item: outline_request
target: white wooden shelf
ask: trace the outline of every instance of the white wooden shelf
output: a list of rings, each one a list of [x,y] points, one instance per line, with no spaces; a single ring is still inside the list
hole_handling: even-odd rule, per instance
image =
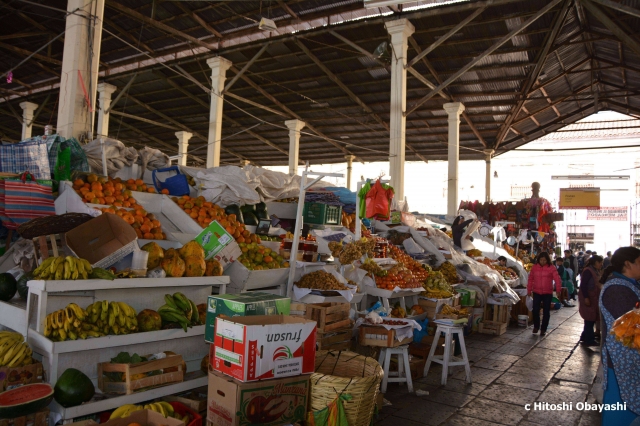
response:
[[[206,285],[219,286],[221,295],[226,292],[226,286],[229,282],[229,276],[217,276],[219,277],[165,278],[132,278],[109,280],[99,280],[95,279],[87,280],[50,280],[48,281],[36,280],[29,281],[28,285],[30,289],[34,290],[45,291],[49,293],[61,292],[105,290],[141,288],[177,287],[184,286],[202,286]]]
[[[123,395],[83,404],[75,407],[65,408],[61,406],[54,400],[49,406],[50,411],[61,415],[65,424],[70,423],[72,419],[83,416],[86,416],[106,411],[115,409],[125,404],[136,404],[165,396],[183,392],[208,385],[208,378],[203,372],[193,373],[196,377],[177,383],[157,388],[142,392],[134,393],[130,395]]]
[[[101,337],[73,340],[69,340],[62,342],[55,342],[46,337],[34,330],[29,330],[29,334],[27,340],[31,346],[42,350],[49,354],[55,354],[68,353],[133,345],[198,336],[204,336],[205,325],[199,325],[187,329],[187,333],[182,329],[174,329],[134,333],[126,335],[110,335]]]
[[[326,303],[343,303],[358,304],[363,300],[364,293],[356,293],[352,299],[349,303],[343,296],[330,296],[328,297],[319,295],[309,294],[303,297],[296,302],[309,304]]]
[[[7,302],[0,301],[0,325],[22,334],[26,336],[27,334],[27,308],[26,310],[27,301],[20,298],[17,294],[14,298]]]

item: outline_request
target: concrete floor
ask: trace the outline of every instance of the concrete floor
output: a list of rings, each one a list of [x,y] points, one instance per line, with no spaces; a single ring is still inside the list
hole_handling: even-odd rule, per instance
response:
[[[578,411],[575,404],[579,402],[595,402],[591,390],[601,358],[599,347],[587,348],[577,343],[584,324],[576,307],[552,311],[549,328],[544,338],[532,334],[532,328],[509,327],[506,333],[497,337],[475,333],[465,339],[471,364],[473,384],[467,385],[464,380],[464,368],[455,367],[445,386],[440,385],[441,365],[432,365],[427,377],[414,381],[414,388],[428,391],[430,395],[421,397],[408,393],[404,384],[390,383],[384,398],[393,405],[383,407],[376,420],[376,425],[395,426],[442,425],[460,426],[519,425],[570,425],[591,426],[600,425],[600,413],[591,411]],[[554,403],[573,402],[573,409],[569,411],[526,411],[524,405],[536,402]]]

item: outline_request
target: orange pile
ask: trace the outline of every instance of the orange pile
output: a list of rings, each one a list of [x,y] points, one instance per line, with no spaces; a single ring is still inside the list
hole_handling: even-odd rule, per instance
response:
[[[421,264],[397,247],[391,244],[391,249],[390,251],[391,257],[399,263],[404,265],[408,269],[409,269],[414,277],[420,281],[424,281],[428,276],[428,272],[423,268]]]
[[[128,210],[123,208],[111,207],[97,209],[105,213],[116,214],[132,226],[135,230],[139,239],[162,240],[166,239],[166,234],[162,232],[161,223],[156,218],[154,214],[146,212],[139,204],[133,204],[133,210]]]
[[[227,215],[223,208],[215,204],[206,201],[204,197],[193,198],[187,195],[180,197],[173,197],[172,200],[195,221],[202,227],[205,228],[214,220],[219,222],[226,230],[230,234],[234,237],[237,243],[258,243],[262,242],[258,236],[245,229],[245,225],[237,221],[236,214]]]
[[[90,174],[84,179],[78,178],[73,183],[73,188],[78,195],[87,203],[115,206],[116,207],[132,207],[136,205],[136,201],[132,196],[132,190],[128,188],[134,187],[136,180],[130,180],[123,184],[120,178],[114,179],[110,178],[100,177],[94,174]],[[131,186],[127,183],[130,181],[134,183]],[[146,189],[150,193],[152,188]]]

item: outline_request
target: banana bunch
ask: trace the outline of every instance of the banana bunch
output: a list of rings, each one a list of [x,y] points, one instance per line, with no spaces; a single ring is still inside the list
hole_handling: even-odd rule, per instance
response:
[[[116,275],[109,271],[102,268],[93,268],[93,269],[89,276],[90,279],[98,279],[111,280],[111,281],[118,277],[116,277]]]
[[[32,355],[32,351],[28,344],[24,341],[24,337],[22,334],[14,332],[2,331],[0,334],[0,366],[13,367],[26,366],[33,363]]]
[[[34,279],[41,280],[65,280],[88,279],[93,269],[90,263],[85,259],[76,258],[71,256],[61,256],[57,257],[51,257],[46,259],[33,271],[34,275]]]
[[[54,312],[47,315],[45,321],[44,335],[54,341],[76,340],[80,338],[84,340],[88,337],[99,337],[103,335],[96,330],[86,328],[83,322],[87,317],[87,313],[75,303],[70,303],[63,309]]]
[[[84,324],[82,325],[83,329],[87,329],[102,333],[102,335],[120,335],[129,334],[138,330],[138,324],[136,312],[132,307],[123,302],[110,302],[105,300],[96,302],[88,306],[86,310],[87,316]]]
[[[187,298],[184,294],[178,292],[171,295],[167,293],[164,297],[166,303],[157,310],[164,322],[173,323],[178,323],[186,333],[188,327],[201,324],[196,304]]]
[[[127,404],[118,408],[111,414],[110,419],[127,418],[132,412],[144,410],[148,410],[156,412],[163,415],[166,418],[171,417],[183,420],[183,417],[174,412],[174,408],[167,402],[162,401],[158,402],[142,405]]]
[[[420,294],[424,296],[431,299],[444,299],[452,297],[453,295],[452,293],[446,290],[434,289],[430,288],[426,288],[424,292]]]
[[[444,305],[443,304],[441,313],[447,315],[469,316],[469,312],[467,308],[453,308],[452,306],[448,305]]]

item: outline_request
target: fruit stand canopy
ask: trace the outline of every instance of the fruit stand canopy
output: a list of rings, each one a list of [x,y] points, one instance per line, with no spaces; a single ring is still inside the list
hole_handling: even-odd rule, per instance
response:
[[[371,54],[389,38],[384,22],[406,17],[417,29],[409,39],[408,61],[442,38],[447,39],[407,70],[406,160],[444,160],[447,156],[447,115],[442,106],[447,102],[462,102],[466,109],[461,118],[460,159],[482,159],[482,149],[495,149],[499,155],[605,108],[634,116],[640,114],[640,46],[635,28],[640,27],[640,11],[631,0],[557,0],[552,8],[488,55],[487,50],[554,2],[546,0],[514,0],[441,2],[433,0],[365,10],[362,0],[327,1],[313,0],[235,1],[197,1],[106,0],[100,59],[100,81],[117,86],[113,99],[131,82],[126,93],[112,106],[109,135],[133,146],[152,146],[174,156],[177,152],[176,130],[191,131],[189,164],[203,165],[209,121],[209,94],[199,86],[210,87],[211,71],[205,60],[218,55],[233,62],[225,83],[229,84],[250,61],[254,60],[226,93],[222,133],[222,164],[236,164],[245,159],[259,166],[288,164],[289,135],[283,121],[297,118],[307,122],[300,141],[300,159],[313,164],[343,162],[345,155],[355,155],[359,161],[387,161],[389,148],[390,60],[387,53],[378,58]],[[63,45],[63,36],[13,72],[13,83],[0,82],[0,137],[8,142],[20,139],[20,102],[29,101],[40,105],[34,124],[34,135],[43,134],[42,127],[51,122],[55,127]],[[4,4],[0,20],[0,71],[7,71],[65,29],[65,18],[66,0],[47,1],[46,6],[20,0]],[[258,23],[263,16],[274,20],[279,29],[272,32],[259,30]],[[474,66],[436,93],[434,89],[474,60]],[[447,33],[479,9],[480,13],[453,35]]]

